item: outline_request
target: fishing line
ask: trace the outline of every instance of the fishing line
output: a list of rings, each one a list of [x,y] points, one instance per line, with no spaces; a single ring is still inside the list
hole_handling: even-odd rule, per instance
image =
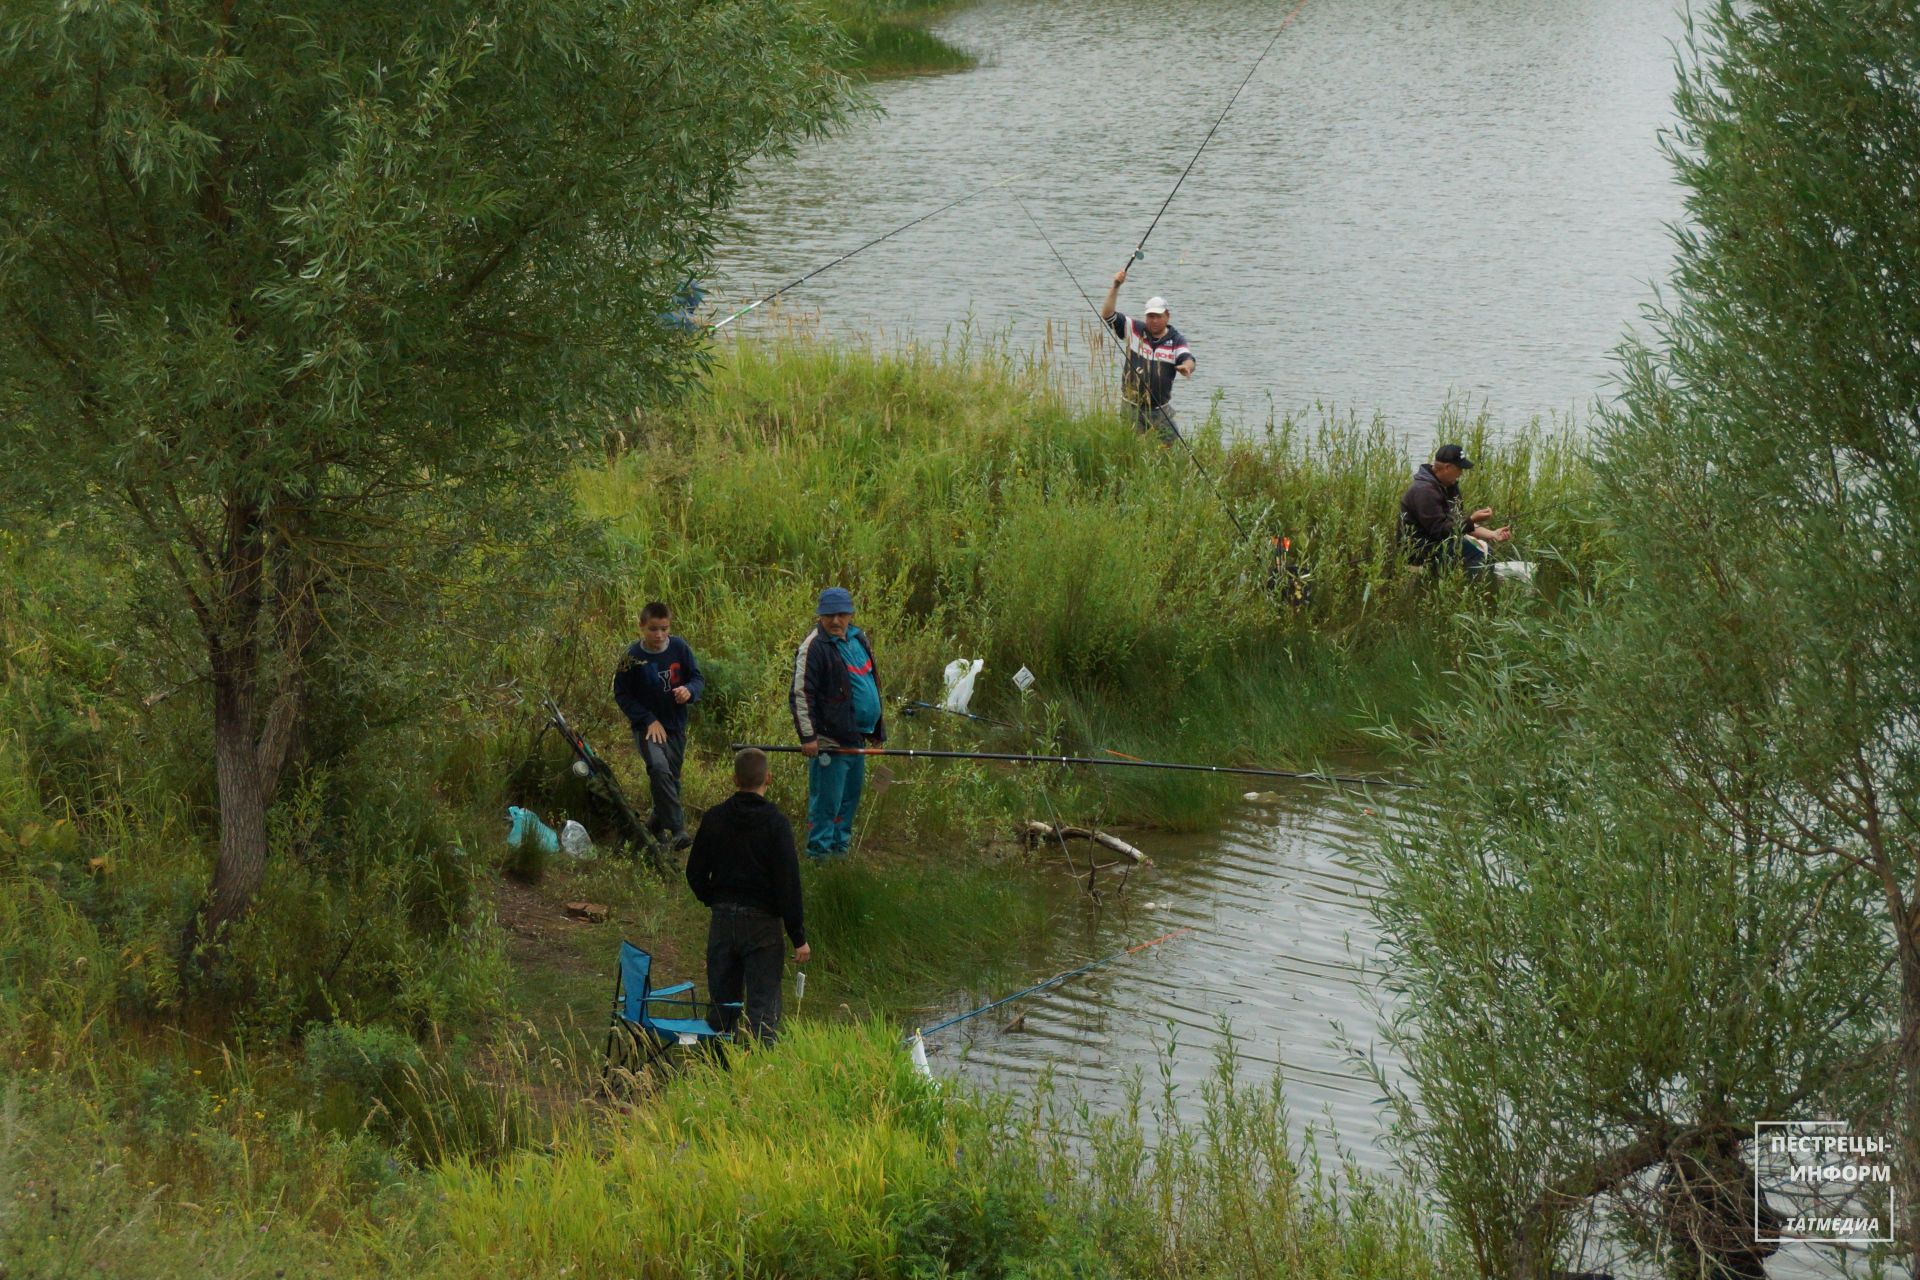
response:
[[[1010,177],[967,194],[869,241],[753,302],[719,321],[706,327],[709,333],[715,332],[737,319],[816,276],[876,245],[987,192],[1013,181],[1015,177]]]
[[[919,710],[930,710],[960,717],[998,727],[1013,730],[1020,730],[1021,726],[1005,721],[982,716],[977,714],[919,700],[907,699],[902,701],[903,713],[910,718]]]
[[[1161,937],[1126,948],[1121,951],[1065,972],[977,1008],[922,1029],[906,1039],[905,1043],[911,1043],[916,1037],[921,1038],[975,1017],[1018,999],[1040,992],[1094,969],[1192,932],[1193,928],[1182,928]]]
[[[1054,245],[1035,216],[1034,216],[1016,191],[1014,198],[1049,250],[1055,260],[1066,274],[1083,300],[1095,316],[1099,331],[1103,338],[1114,336],[1106,319],[1100,316],[1099,309],[1080,285],[1070,267]]]
[[[1144,248],[1157,224],[1225,118],[1267,55],[1304,5],[1305,0],[1300,0],[1282,21],[1274,36],[1250,68],[1247,74],[1201,142],[1128,261],[1128,265],[1144,258]]]
[[[1049,813],[1053,818],[1056,838],[1068,871],[1077,883],[1078,876],[1066,842],[1066,827],[1052,801],[1043,780],[1038,789]],[[1089,876],[1084,890],[1098,905],[1101,901],[1095,892],[1094,885],[1097,868],[1093,843],[1089,840]]]

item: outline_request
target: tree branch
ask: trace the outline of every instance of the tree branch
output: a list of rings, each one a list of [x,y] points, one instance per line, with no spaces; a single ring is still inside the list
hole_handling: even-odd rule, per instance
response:
[[[100,153],[100,136],[104,115],[104,72],[96,65],[94,76],[94,98],[92,114],[89,123],[89,135],[92,145],[92,170],[94,174],[102,224],[107,236],[113,259],[114,273],[123,298],[130,298],[132,293],[128,280],[124,259],[108,196],[105,172]]]

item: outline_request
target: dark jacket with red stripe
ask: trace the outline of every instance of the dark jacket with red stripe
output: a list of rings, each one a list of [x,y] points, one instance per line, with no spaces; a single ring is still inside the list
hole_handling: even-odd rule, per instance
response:
[[[796,653],[790,695],[790,707],[798,737],[803,744],[822,738],[839,745],[858,745],[864,737],[855,726],[851,679],[837,641],[817,625],[800,644]],[[874,662],[873,673],[877,686],[878,672],[871,636],[863,631],[860,635],[861,644]],[[870,736],[877,742],[885,740],[884,713]]]

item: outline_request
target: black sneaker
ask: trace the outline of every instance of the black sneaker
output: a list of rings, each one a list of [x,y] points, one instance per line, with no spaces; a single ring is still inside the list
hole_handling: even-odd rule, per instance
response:
[[[669,848],[676,853],[688,849],[693,842],[693,836],[683,831],[673,835],[669,843]]]

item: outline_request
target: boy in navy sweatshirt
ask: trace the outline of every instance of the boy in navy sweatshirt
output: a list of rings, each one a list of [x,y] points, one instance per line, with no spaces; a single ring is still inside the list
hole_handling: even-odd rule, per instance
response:
[[[666,604],[656,601],[646,604],[641,613],[642,637],[628,648],[614,675],[612,694],[631,725],[636,746],[646,764],[652,799],[648,828],[656,837],[666,838],[675,851],[689,845],[680,795],[680,781],[685,749],[689,705],[699,699],[705,684],[691,649],[683,639],[671,634],[672,615]]]

